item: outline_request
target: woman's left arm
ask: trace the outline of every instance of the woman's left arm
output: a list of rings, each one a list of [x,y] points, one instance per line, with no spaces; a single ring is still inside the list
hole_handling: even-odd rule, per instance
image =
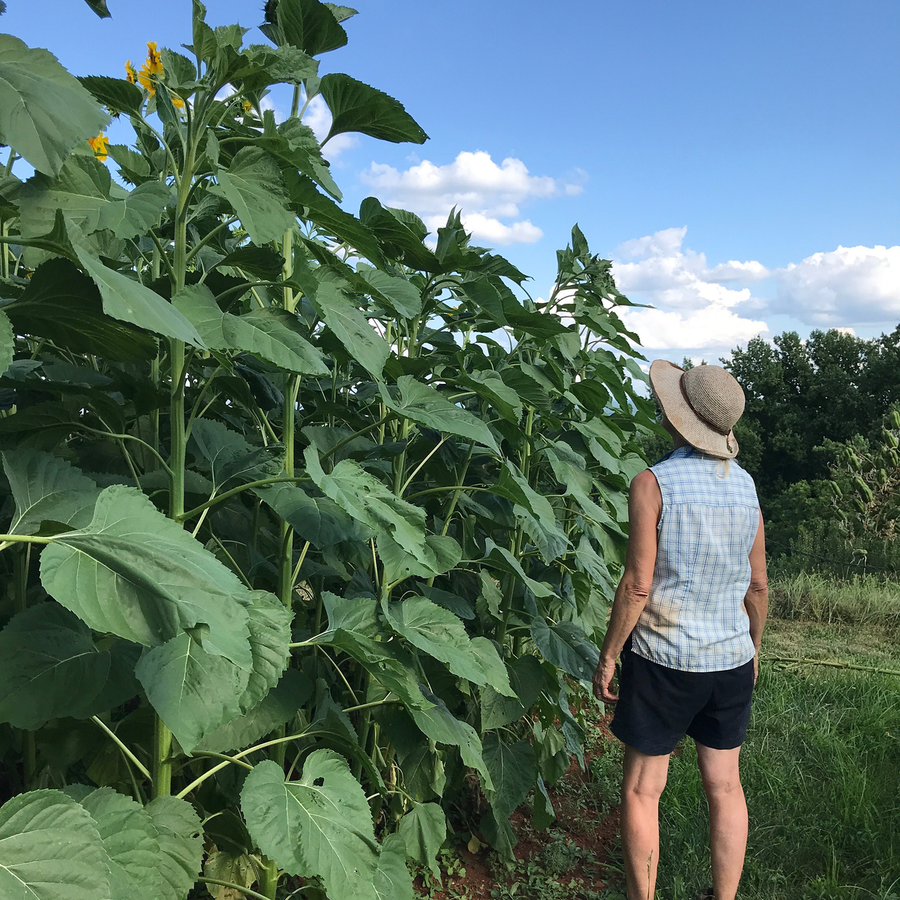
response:
[[[617,588],[608,627],[593,680],[594,695],[605,702],[614,702],[619,698],[610,691],[615,671],[615,663],[628,637],[638,620],[648,600],[657,551],[657,527],[662,509],[662,497],[655,475],[647,468],[633,479],[629,495],[629,536],[624,574]]]

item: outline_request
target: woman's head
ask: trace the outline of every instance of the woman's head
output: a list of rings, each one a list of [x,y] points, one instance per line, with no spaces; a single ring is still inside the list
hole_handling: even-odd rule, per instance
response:
[[[705,453],[723,459],[731,459],[737,455],[738,445],[732,430],[744,410],[744,393],[735,378],[720,366],[701,365],[686,371],[667,360],[655,360],[650,369],[650,382],[664,416],[670,427],[690,444]]]

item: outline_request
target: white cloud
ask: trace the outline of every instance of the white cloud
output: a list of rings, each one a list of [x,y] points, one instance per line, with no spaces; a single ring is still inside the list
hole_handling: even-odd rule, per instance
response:
[[[642,346],[657,349],[706,349],[715,350],[717,355],[724,354],[738,344],[744,344],[751,338],[768,330],[765,322],[742,318],[727,308],[715,304],[704,309],[688,312],[668,312],[661,309],[626,311],[623,316],[626,325],[640,336]]]
[[[687,229],[683,227],[665,229],[654,234],[625,242],[616,250],[613,270],[619,289],[632,300],[653,305],[654,309],[625,309],[620,312],[626,325],[640,336],[643,346],[658,349],[709,349],[722,353],[768,329],[764,321],[741,315],[740,308],[757,306],[749,287],[726,287],[724,283],[756,282],[769,271],[758,262],[732,262],[710,268],[704,254],[683,247]]]
[[[476,239],[495,246],[538,241],[544,232],[528,220],[521,218],[520,205],[534,199],[547,199],[563,195],[570,196],[581,193],[585,173],[577,172],[575,181],[568,183],[546,176],[532,176],[521,159],[505,158],[499,166],[485,151],[462,151],[452,163],[440,166],[428,160],[417,161],[403,172],[391,166],[374,162],[360,177],[385,204],[413,210],[421,216],[431,228],[443,224],[452,208],[458,207],[464,225]]]
[[[705,254],[685,247],[686,227],[665,229],[624,243],[614,252],[614,273],[619,287],[631,300],[652,305],[654,310],[623,309],[623,319],[649,349],[700,349],[724,353],[768,329],[765,317],[784,313],[801,326],[838,329],[853,335],[859,325],[895,322],[900,318],[900,246],[844,247],[817,253],[781,268],[768,268],[761,262],[732,260],[709,267]]]
[[[900,315],[900,246],[887,247],[879,245],[871,248],[862,246],[848,247],[839,246],[835,251],[816,253],[796,264],[792,263],[777,272],[778,297],[781,310],[818,327],[843,326],[849,320],[859,323],[873,323],[897,320]]]
[[[771,276],[772,272],[761,263],[757,261],[748,261],[742,262],[733,260],[716,266],[706,272],[708,280],[720,283],[726,283],[732,281],[739,281],[745,283],[763,280]]]
[[[309,102],[302,121],[311,128],[319,142],[323,141],[327,135],[333,120],[332,114],[321,95],[317,95]],[[329,162],[333,162],[344,151],[358,144],[358,135],[342,133],[335,136],[328,141],[322,149],[322,154]]]

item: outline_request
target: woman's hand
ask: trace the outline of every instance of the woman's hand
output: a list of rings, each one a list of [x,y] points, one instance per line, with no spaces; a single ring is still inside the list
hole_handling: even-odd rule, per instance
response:
[[[619,699],[617,695],[612,693],[611,689],[611,685],[615,675],[615,657],[607,659],[601,656],[592,679],[593,691],[595,698],[604,702],[615,702]]]

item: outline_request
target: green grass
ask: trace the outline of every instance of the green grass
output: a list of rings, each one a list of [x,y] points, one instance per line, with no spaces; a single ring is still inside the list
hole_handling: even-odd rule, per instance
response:
[[[796,620],[829,624],[880,625],[896,633],[900,632],[900,584],[871,576],[858,576],[841,581],[815,573],[803,573],[775,581],[770,587],[770,612],[773,617],[784,620]]]
[[[750,811],[751,826],[745,871],[739,896],[744,900],[877,898],[881,900],[900,900],[900,677],[835,667],[763,661],[749,733],[742,754],[742,777]],[[857,584],[818,598],[807,598],[793,585],[795,605],[786,609],[795,620],[772,620],[764,641],[762,656],[813,660],[823,659],[900,672],[900,649],[893,603],[900,609],[898,595]],[[661,804],[661,846],[658,897],[692,900],[710,881],[708,854],[708,820],[692,741],[685,741],[681,755],[672,760],[668,785]]]

